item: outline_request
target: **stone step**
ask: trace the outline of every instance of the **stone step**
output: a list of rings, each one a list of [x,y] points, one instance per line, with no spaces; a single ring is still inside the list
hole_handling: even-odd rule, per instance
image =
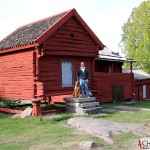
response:
[[[96,108],[83,109],[83,112],[89,114],[96,114],[101,112],[102,107],[94,107]]]
[[[79,107],[83,107],[81,108],[85,107],[87,108],[88,107],[94,107],[99,105],[99,102],[88,102],[84,103],[80,103],[79,106]]]
[[[66,106],[66,111],[67,113],[71,113],[82,114],[80,115],[84,114],[83,109],[83,108],[71,106]]]
[[[76,103],[85,102],[92,102],[96,101],[96,98],[94,97],[90,97],[88,98],[64,98],[64,101],[67,102],[72,102]]]
[[[80,107],[84,108],[82,107],[94,107],[100,104],[98,103],[100,102],[82,102],[78,103],[72,102],[67,102],[66,105],[69,106]]]

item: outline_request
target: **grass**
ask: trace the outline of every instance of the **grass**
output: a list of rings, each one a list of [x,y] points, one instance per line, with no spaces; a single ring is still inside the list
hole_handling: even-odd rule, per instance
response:
[[[132,123],[141,123],[146,124],[144,125],[150,124],[150,120],[149,118],[150,112],[148,111],[129,111],[127,112],[121,112],[113,113],[109,113],[102,115],[104,114],[96,114],[91,116],[91,117],[99,119],[97,118],[100,118],[109,119],[117,122]]]
[[[5,114],[0,114],[0,144],[0,150],[24,150],[28,149],[33,150],[41,150],[39,149],[46,150],[75,150],[76,148],[74,145],[74,143],[81,141],[89,140],[93,140],[99,144],[103,144],[105,142],[99,138],[87,135],[87,134],[75,131],[76,130],[67,126],[66,125],[65,120],[74,116],[71,116],[63,114],[60,120],[56,118],[52,120],[44,120],[40,117],[34,117],[36,118],[31,117],[23,119],[19,118],[12,119],[10,115]]]
[[[91,140],[94,141],[99,144],[102,145],[103,150],[111,150],[109,149],[116,150],[124,150],[129,149],[129,144],[134,146],[136,145],[137,147],[137,141],[140,137],[136,135],[128,133],[115,135],[112,135],[113,139],[118,143],[114,145],[111,145],[105,142],[101,139],[100,138],[88,135],[83,132],[81,132],[67,126],[66,123],[66,119],[77,116],[75,116],[67,114],[62,114],[60,118],[55,118],[51,120],[44,120],[40,117],[29,117],[24,119],[18,118],[13,119],[10,115],[6,114],[0,114],[0,123],[1,121],[0,130],[0,150],[27,150],[25,149],[34,150],[78,150],[77,143],[81,141]]]
[[[92,115],[91,117],[99,119],[98,118],[110,119],[117,122],[134,123],[142,123],[148,125],[146,124],[150,124],[150,118],[149,120],[150,111],[129,111],[125,112],[120,112],[112,113],[100,114]],[[150,101],[139,101],[141,102],[136,102],[131,104],[123,103],[108,103],[100,104],[101,107],[106,108],[111,108],[115,106],[126,106],[137,107],[146,108],[150,108]]]
[[[126,106],[139,107],[146,108],[150,108],[150,101],[135,101],[135,103],[128,104],[126,103],[121,102],[113,103],[114,102],[110,103],[104,103],[100,104],[101,107],[106,108],[111,108],[115,106]]]
[[[137,107],[150,108],[150,101],[141,101],[134,104],[131,104],[131,106]]]
[[[120,143],[116,145],[116,149],[119,150],[133,150],[138,149],[136,150],[140,149],[138,146],[138,139],[140,139],[140,136],[129,133],[125,133],[121,134],[117,134],[112,136],[114,140],[118,143]]]
[[[66,120],[73,117],[78,117],[71,114],[63,114],[58,118],[54,118],[50,120],[45,120],[40,117],[30,117],[22,119],[18,118],[13,119],[9,114],[4,114],[0,113],[0,150],[27,150],[25,149],[34,150],[78,150],[77,143],[81,141],[91,140],[103,146],[103,150],[120,150],[134,149],[137,147],[139,136],[129,133],[118,134],[112,135],[113,139],[118,143],[114,145],[110,145],[100,138],[88,135],[86,133],[78,131],[66,125]],[[133,123],[141,123],[148,127],[149,127],[150,121],[149,117],[150,111],[129,111],[127,112],[121,112],[101,114],[92,115],[87,117],[92,117],[97,119],[101,118],[108,119],[118,122]],[[138,103],[130,105],[136,107],[144,107],[149,108],[149,102],[138,102]],[[120,104],[110,103],[108,104],[101,104],[106,108],[110,108],[117,105],[122,105]],[[50,108],[47,106],[49,108],[44,108],[45,110]],[[126,104],[121,103],[125,106]],[[52,106],[53,108],[57,106]]]

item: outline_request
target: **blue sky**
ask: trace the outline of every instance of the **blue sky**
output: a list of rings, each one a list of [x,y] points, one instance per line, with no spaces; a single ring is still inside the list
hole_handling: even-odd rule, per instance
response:
[[[103,43],[108,47],[114,51],[120,51],[120,50],[118,46],[119,41],[120,43],[122,30],[121,28],[125,21],[126,22],[133,8],[139,6],[140,3],[144,1],[145,0],[0,0],[0,40],[1,40],[10,33],[17,28],[22,25],[41,19],[52,15],[72,8],[75,8],[77,11]]]

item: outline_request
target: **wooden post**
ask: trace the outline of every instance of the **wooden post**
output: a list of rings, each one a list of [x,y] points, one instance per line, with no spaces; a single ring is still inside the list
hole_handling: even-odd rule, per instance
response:
[[[113,73],[113,63],[112,61],[111,66],[112,70],[111,73]]]
[[[32,112],[32,116],[38,116],[42,114],[42,111],[40,105],[41,105],[41,101],[39,100],[33,100],[32,103],[33,108]]]
[[[133,71],[132,62],[130,62],[130,70],[132,74]]]
[[[135,99],[135,95],[134,82],[134,76],[133,71],[132,62],[130,62],[130,72],[132,76],[132,98]]]

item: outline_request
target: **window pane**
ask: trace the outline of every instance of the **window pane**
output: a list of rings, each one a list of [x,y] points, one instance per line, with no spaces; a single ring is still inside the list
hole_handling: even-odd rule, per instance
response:
[[[73,84],[73,64],[70,62],[62,62],[61,67],[62,65],[62,86],[72,86]]]
[[[146,98],[146,85],[143,85],[143,98]]]

